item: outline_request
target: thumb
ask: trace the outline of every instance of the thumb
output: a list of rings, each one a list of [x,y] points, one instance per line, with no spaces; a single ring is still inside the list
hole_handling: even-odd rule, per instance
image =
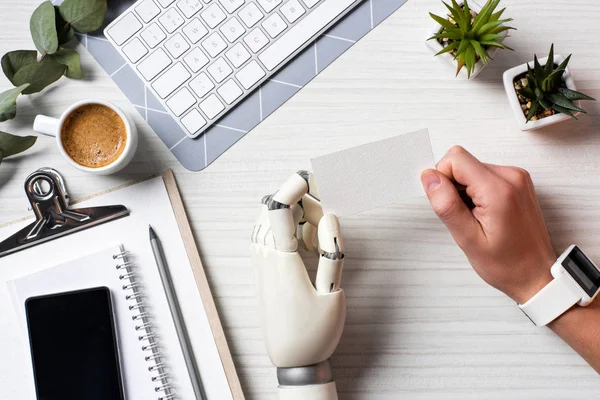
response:
[[[443,174],[438,171],[432,169],[428,169],[423,172],[421,176],[421,182],[434,211],[446,226],[459,246],[463,249],[479,241],[483,233],[481,226],[462,199],[454,184]]]

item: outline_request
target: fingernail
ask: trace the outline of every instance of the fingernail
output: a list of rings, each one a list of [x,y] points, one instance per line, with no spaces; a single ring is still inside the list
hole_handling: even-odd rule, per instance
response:
[[[440,185],[441,181],[439,177],[436,173],[432,172],[425,172],[421,177],[421,181],[423,186],[426,191],[429,191],[435,189]]]

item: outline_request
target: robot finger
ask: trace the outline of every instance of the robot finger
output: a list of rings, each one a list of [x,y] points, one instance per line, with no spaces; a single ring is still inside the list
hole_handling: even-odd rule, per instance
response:
[[[304,217],[304,212],[299,202],[310,190],[310,174],[304,170],[299,172],[290,177],[275,194],[263,200],[268,209],[268,213],[275,249],[286,252],[296,252],[298,245],[298,241],[296,235],[298,223]]]
[[[304,195],[308,193],[316,198],[318,198],[317,186],[313,174],[307,171],[298,171],[287,180],[281,187],[278,192],[273,195],[273,200],[280,203],[290,206],[299,202]]]
[[[304,220],[312,224],[316,228],[323,215],[321,204],[319,199],[319,195],[316,180],[313,174],[305,171],[300,171],[308,184],[308,192],[302,197],[301,202],[304,212]]]
[[[302,197],[301,203],[304,213],[303,217],[305,221],[306,221],[312,225],[316,228],[318,226],[319,222],[323,216],[323,211],[319,199],[313,196],[309,192]]]
[[[336,216],[332,214],[325,214],[319,223],[318,233],[319,245],[322,250],[321,256],[319,262],[315,284],[316,289],[320,293],[328,293],[340,290],[341,281],[344,259],[344,245],[339,222]]]
[[[299,225],[297,238],[303,242],[306,250],[311,252],[316,250],[317,246],[317,227],[310,223],[305,221]]]
[[[299,202],[304,210],[304,220],[311,222],[315,226],[317,226],[323,214],[320,202],[318,196],[316,181],[313,174],[307,171],[299,171],[284,183],[278,192],[273,195],[272,200],[275,204],[279,203],[278,207],[289,206],[296,204]]]
[[[296,252],[298,244],[296,236],[296,228],[302,218],[303,210],[299,204],[294,204],[290,206],[273,201],[273,196],[266,196],[263,200],[264,206],[266,210],[268,230],[263,231],[265,236],[263,239],[264,243],[272,243],[272,247],[278,250],[286,252]]]
[[[286,206],[290,206],[299,202],[305,194],[310,191],[310,174],[306,171],[299,171],[290,177],[272,197],[272,202]]]
[[[263,197],[263,203],[261,206],[261,210],[260,214],[255,223],[251,237],[251,241],[256,244],[273,248],[274,247],[273,238],[270,222],[269,220],[268,209],[266,205],[265,200],[268,196]]]

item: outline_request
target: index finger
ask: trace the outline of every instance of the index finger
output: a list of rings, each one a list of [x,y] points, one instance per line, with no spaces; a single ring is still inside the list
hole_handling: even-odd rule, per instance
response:
[[[469,188],[474,185],[486,185],[490,182],[494,182],[498,177],[491,171],[480,161],[465,149],[460,146],[453,146],[437,164],[436,169],[445,175],[450,179]]]
[[[343,239],[339,222],[337,217],[332,214],[325,214],[319,223],[318,229],[319,245],[322,251],[319,261],[315,283],[315,287],[319,293],[330,293],[340,290],[341,280],[344,261],[345,260]]]

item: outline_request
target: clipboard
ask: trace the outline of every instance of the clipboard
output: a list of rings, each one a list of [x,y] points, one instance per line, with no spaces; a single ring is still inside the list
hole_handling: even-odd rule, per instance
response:
[[[173,172],[170,168],[162,175],[176,218],[192,268],[198,290],[202,299],[203,304],[211,325],[211,329],[216,343],[232,394],[235,400],[244,400],[244,396],[227,341],[206,276],[183,203]]]
[[[170,169],[161,174],[157,174],[106,190],[102,192],[71,202],[73,205],[151,180],[160,176],[165,186],[169,200],[191,267],[197,290],[202,302],[222,365],[233,400],[241,400],[245,399],[225,335],[199,254],[176,181],[173,173]],[[25,222],[33,217],[28,217],[0,225],[0,228],[6,228],[15,224]],[[26,248],[23,252],[28,252]]]

